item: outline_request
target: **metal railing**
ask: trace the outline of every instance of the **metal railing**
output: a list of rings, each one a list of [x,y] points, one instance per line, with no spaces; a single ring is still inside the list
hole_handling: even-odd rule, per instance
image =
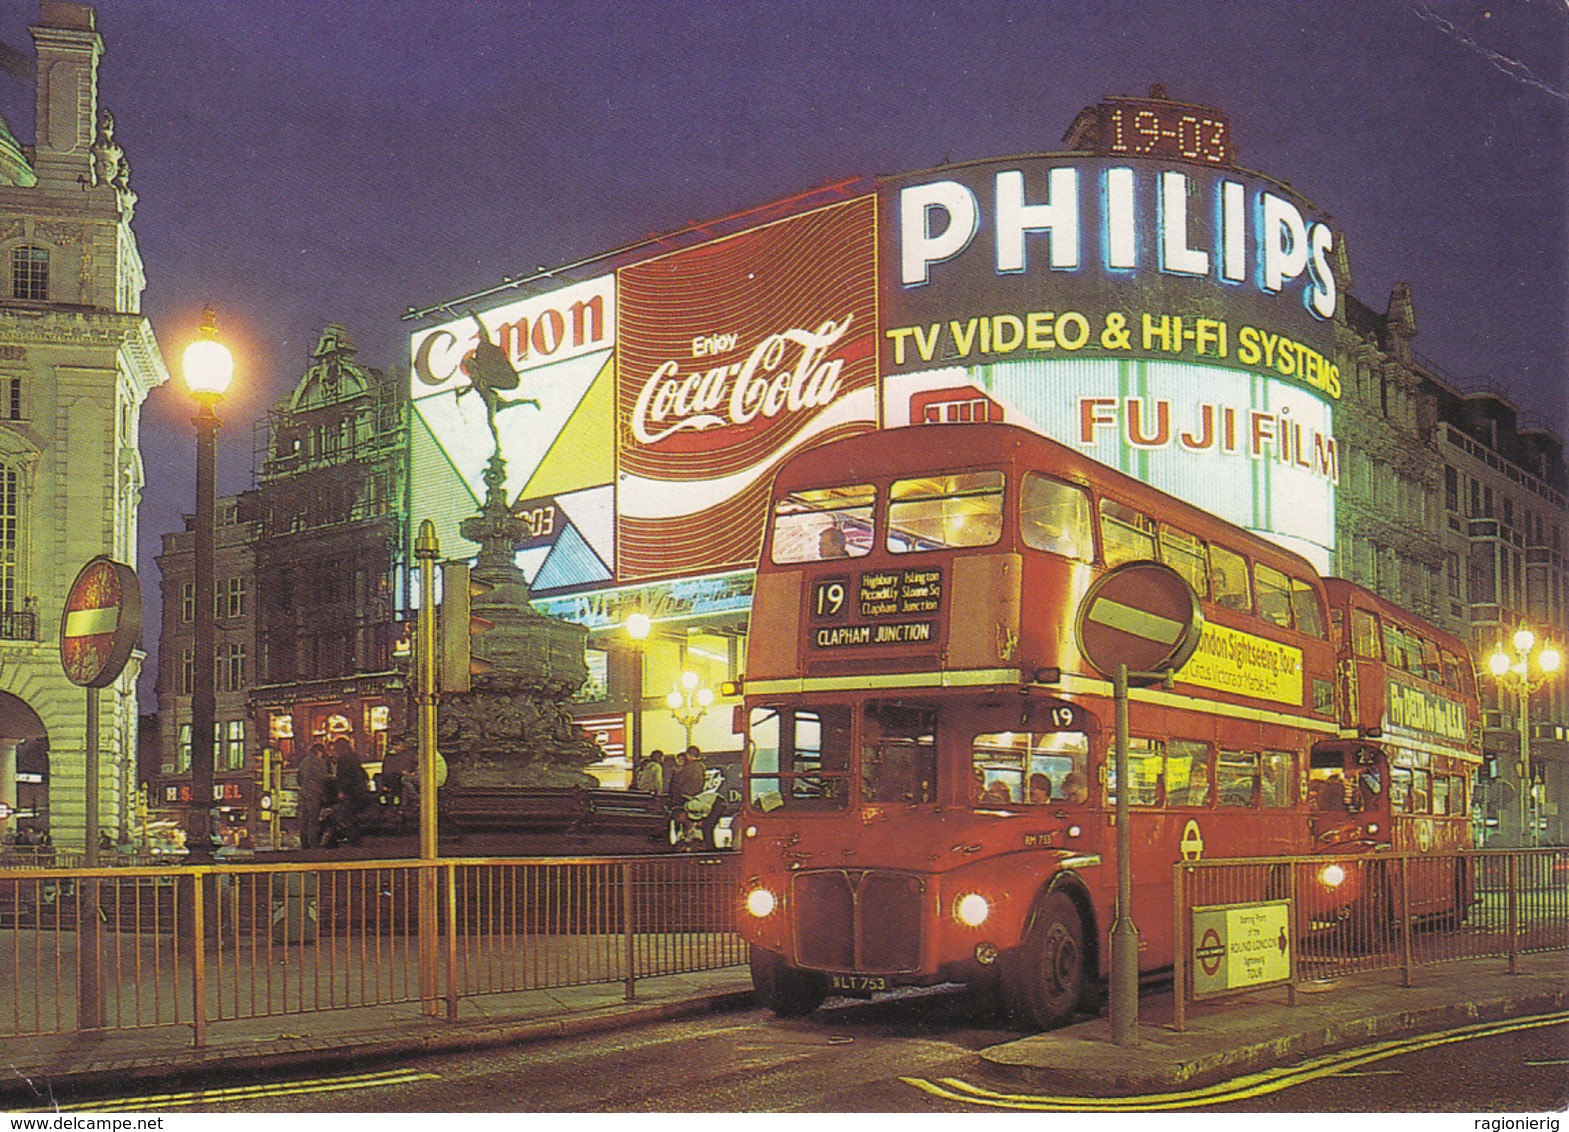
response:
[[[1409,986],[1418,967],[1465,959],[1500,958],[1516,974],[1521,954],[1569,949],[1569,849],[1503,850],[1179,862],[1174,869],[1175,1027],[1184,1029],[1187,1006],[1201,996],[1200,983],[1215,984],[1226,943],[1213,928],[1201,934],[1195,928],[1223,910],[1273,905],[1269,930],[1283,929],[1281,954],[1289,954],[1289,971],[1279,971],[1254,986],[1287,984],[1290,1004],[1300,983],[1369,972],[1398,972],[1403,985]],[[1243,983],[1214,993],[1239,993],[1253,988]]]
[[[413,1003],[425,1014],[454,1020],[462,998],[596,984],[622,984],[630,1002],[640,978],[726,968],[745,961],[745,948],[734,930],[738,866],[734,856],[686,856],[658,858],[482,859],[17,871],[0,874],[0,960],[11,972],[0,984],[0,1039],[87,1030],[190,1026],[200,1046],[211,1023]]]

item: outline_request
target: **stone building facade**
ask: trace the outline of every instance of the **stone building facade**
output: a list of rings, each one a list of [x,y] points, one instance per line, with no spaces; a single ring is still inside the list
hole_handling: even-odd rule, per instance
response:
[[[347,737],[373,770],[391,735],[407,727],[406,567],[407,379],[359,364],[351,338],[342,326],[328,325],[322,332],[298,386],[257,424],[252,489],[220,503],[216,560],[217,658],[216,827],[229,842],[248,829],[252,845],[294,844],[291,799],[297,759],[314,742]],[[175,816],[188,799],[189,759],[192,540],[189,530],[165,535],[159,566],[163,573],[165,610],[160,641],[159,706],[163,724],[155,802]],[[263,785],[263,769],[282,766],[272,783],[282,794]],[[263,796],[280,807],[281,825],[262,806]]]
[[[0,800],[15,804],[17,745],[48,743],[47,814],[32,818],[60,847],[81,846],[84,833],[85,691],[66,680],[59,659],[59,625],[65,594],[81,566],[99,554],[136,566],[138,510],[144,478],[139,448],[140,410],[149,392],[169,377],[151,326],[139,310],[146,279],[132,226],[136,198],[111,115],[98,106],[98,69],[104,47],[90,6],[45,0],[31,32],[37,56],[36,143],[24,147],[0,121]],[[126,834],[133,815],[138,718],[135,690],[142,654],[136,653],[116,683],[101,692],[101,829]]]
[[[212,828],[230,843],[258,820],[256,776],[261,745],[248,718],[247,696],[256,666],[258,621],[254,543],[258,525],[239,519],[237,497],[219,498],[215,517],[214,578],[215,670],[214,803],[220,816]],[[197,594],[194,583],[194,516],[187,516],[184,530],[164,534],[158,562],[162,593],[162,615],[157,682],[159,734],[157,766],[149,770],[149,808],[152,816],[173,821],[181,829],[189,828],[184,814],[190,804],[192,689]]]
[[[280,757],[288,786],[299,758],[314,743],[342,737],[353,743],[362,761],[375,770],[390,736],[405,730],[407,676],[404,577],[408,449],[406,376],[359,364],[349,333],[339,325],[326,326],[294,391],[270,412],[257,431],[255,487],[240,498],[240,518],[255,524],[254,552],[258,602],[256,674],[249,695],[256,740]]]
[[[1381,313],[1349,294],[1349,279],[1336,323],[1343,391],[1335,422],[1345,460],[1336,499],[1337,551],[1335,570],[1465,639],[1472,646],[1483,708],[1483,751],[1488,756],[1479,775],[1474,811],[1484,838],[1508,829],[1520,792],[1520,699],[1490,676],[1486,659],[1523,626],[1569,652],[1569,511],[1564,503],[1569,490],[1562,439],[1548,427],[1520,421],[1518,409],[1505,395],[1480,383],[1455,381],[1413,348],[1418,328],[1411,286],[1398,283]],[[1562,673],[1528,697],[1531,757],[1540,798],[1540,841],[1562,844],[1569,840],[1565,819],[1569,798],[1569,674]]]

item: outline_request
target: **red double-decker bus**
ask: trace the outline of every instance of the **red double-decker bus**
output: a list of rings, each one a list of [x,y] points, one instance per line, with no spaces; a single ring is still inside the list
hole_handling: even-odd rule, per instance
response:
[[[1338,652],[1342,734],[1314,745],[1308,779],[1316,844],[1320,849],[1341,851],[1354,843],[1406,853],[1449,853],[1474,846],[1470,791],[1475,774],[1482,761],[1480,708],[1471,654],[1464,642],[1352,582],[1332,577],[1324,580]],[[1452,915],[1470,901],[1466,873],[1458,867],[1451,871],[1413,869],[1412,913],[1423,916]]]
[[[1141,969],[1172,966],[1172,864],[1197,857],[1260,857],[1312,852],[1316,844],[1309,784],[1314,749],[1342,737],[1324,585],[1307,560],[1037,434],[990,422],[887,430],[825,445],[796,455],[777,475],[755,588],[744,698],[749,749],[746,811],[738,818],[753,979],[761,998],[779,1014],[806,1013],[831,993],[869,994],[901,984],[997,980],[1012,1010],[1038,1026],[1054,1025],[1094,999],[1104,970],[1116,883],[1113,689],[1081,656],[1073,628],[1081,600],[1094,578],[1125,561],[1160,560],[1179,572],[1198,594],[1205,624],[1197,650],[1169,687],[1135,689],[1129,707],[1132,899],[1142,934]]]

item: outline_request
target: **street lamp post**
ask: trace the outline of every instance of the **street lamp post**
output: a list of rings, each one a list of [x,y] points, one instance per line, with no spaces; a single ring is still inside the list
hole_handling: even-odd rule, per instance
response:
[[[634,612],[627,617],[623,627],[631,643],[632,679],[631,699],[632,703],[631,760],[635,767],[640,762],[643,751],[642,720],[643,680],[643,650],[652,630],[652,619],[644,612]]]
[[[1500,645],[1488,659],[1489,668],[1501,688],[1511,689],[1518,696],[1519,760],[1517,767],[1520,846],[1536,845],[1539,839],[1538,822],[1532,806],[1533,785],[1530,751],[1529,697],[1560,669],[1561,663],[1560,653],[1546,641],[1538,642],[1530,628],[1522,627],[1512,637],[1515,654],[1512,658]]]
[[[213,410],[228,389],[233,373],[233,357],[217,339],[215,313],[209,304],[203,310],[201,336],[187,347],[182,358],[186,385],[199,406],[193,421],[197,431],[196,464],[196,507],[194,521],[194,635],[191,714],[191,799],[187,814],[187,846],[191,863],[211,861],[215,711],[215,589],[214,580],[216,485],[216,433],[221,423]]]
[[[680,678],[680,686],[673,689],[666,697],[667,706],[675,719],[685,728],[686,740],[685,745],[689,748],[692,744],[692,729],[705,715],[715,698],[713,690],[702,683],[698,675],[690,671],[684,671]]]

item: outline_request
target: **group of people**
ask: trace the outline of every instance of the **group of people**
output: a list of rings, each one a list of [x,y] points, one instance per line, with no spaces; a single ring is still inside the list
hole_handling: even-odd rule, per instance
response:
[[[666,799],[682,845],[698,841],[716,849],[715,834],[721,818],[732,811],[725,800],[716,797],[706,811],[699,814],[690,803],[707,793],[708,769],[697,746],[691,744],[683,751],[668,755],[657,749],[635,761],[632,780],[632,790]]]
[[[364,832],[382,822],[377,810],[384,806],[406,804],[406,774],[414,769],[414,759],[407,739],[394,739],[384,759],[377,791],[370,790],[370,781],[355,745],[348,738],[335,738],[325,744],[314,743],[300,762],[300,847],[308,849],[324,849],[339,845],[355,845]]]
[[[983,767],[975,766],[971,801],[981,805],[1012,804],[1016,801],[1008,784],[1000,778],[987,783]],[[1088,788],[1084,775],[1077,771],[1069,771],[1063,779],[1057,801],[1078,804],[1085,802],[1088,796]],[[1041,771],[1030,774],[1024,801],[1030,804],[1046,804],[1053,801],[1053,788],[1050,776]]]

